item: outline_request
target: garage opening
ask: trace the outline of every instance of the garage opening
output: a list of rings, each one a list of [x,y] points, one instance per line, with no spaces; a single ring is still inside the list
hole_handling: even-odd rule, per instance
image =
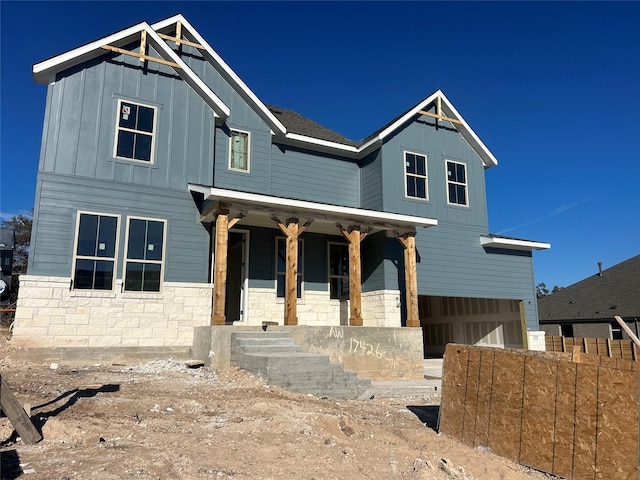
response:
[[[451,343],[512,348],[523,348],[523,341],[519,300],[478,298],[431,296],[419,296],[419,310],[421,326],[423,330],[424,348],[425,359],[443,355],[447,343]]]

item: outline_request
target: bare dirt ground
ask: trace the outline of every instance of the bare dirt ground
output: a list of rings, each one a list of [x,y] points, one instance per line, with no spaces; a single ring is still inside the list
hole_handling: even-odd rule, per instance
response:
[[[53,370],[50,365],[11,361],[6,358],[10,334],[4,328],[0,333],[0,373],[21,404],[30,404],[33,421],[43,434],[43,440],[35,445],[26,445],[16,436],[8,419],[0,416],[0,478],[5,479],[112,479],[135,478],[160,479],[396,479],[468,479],[507,480],[548,479],[552,477],[516,464],[485,451],[469,448],[450,438],[436,433],[438,407],[421,398],[376,398],[366,401],[339,400],[291,393],[268,385],[244,371],[233,369],[218,371],[205,368],[193,369],[171,359],[132,366],[109,364],[70,367],[63,364]]]

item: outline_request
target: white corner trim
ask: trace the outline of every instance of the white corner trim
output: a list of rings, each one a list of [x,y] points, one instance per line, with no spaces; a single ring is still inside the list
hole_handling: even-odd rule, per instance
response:
[[[519,250],[542,250],[551,248],[551,243],[538,242],[534,241],[520,240],[498,237],[489,237],[481,236],[480,239],[483,246],[503,248]]]

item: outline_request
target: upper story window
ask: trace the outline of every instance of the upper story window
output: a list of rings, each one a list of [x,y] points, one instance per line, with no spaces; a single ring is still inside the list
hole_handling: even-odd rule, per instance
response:
[[[162,278],[165,220],[156,220],[137,218],[129,218],[126,249],[125,282],[125,291],[159,292]]]
[[[416,198],[428,200],[427,167],[425,155],[417,154],[409,152],[404,152],[405,170],[406,196]]]
[[[242,171],[245,172],[249,172],[250,154],[250,134],[251,133],[237,130],[232,130],[230,140],[229,169]]]
[[[276,244],[276,285],[277,297],[285,298],[286,261],[286,239],[278,236]],[[297,276],[297,298],[302,298],[302,284],[304,268],[303,256],[304,246],[304,242],[299,239],[298,242],[298,253]]]
[[[349,245],[341,243],[329,243],[329,254],[328,258],[330,298],[335,299],[349,299]]]
[[[153,158],[154,140],[156,124],[157,108],[122,100],[118,100],[118,111],[115,143],[114,152],[114,157],[153,163]]]
[[[117,246],[117,234],[119,218],[117,216],[78,212],[74,266],[74,274],[73,283],[74,289],[113,290],[113,284]]]
[[[446,163],[447,181],[448,193],[448,203],[456,205],[468,206],[467,184],[466,165],[462,163],[447,160]]]

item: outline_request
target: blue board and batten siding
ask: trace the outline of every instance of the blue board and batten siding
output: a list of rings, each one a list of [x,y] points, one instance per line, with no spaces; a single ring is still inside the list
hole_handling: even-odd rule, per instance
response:
[[[118,277],[122,277],[122,260],[127,217],[134,216],[167,220],[165,270],[164,281],[207,282],[209,275],[209,234],[200,221],[193,199],[187,190],[187,183],[212,184],[213,175],[215,117],[209,106],[167,66],[150,62],[145,70],[138,60],[129,56],[108,54],[110,60],[96,59],[59,75],[57,81],[49,86],[42,145],[29,272],[35,275],[71,276],[76,216],[77,210],[120,215]],[[128,100],[156,107],[156,131],[153,163],[117,159],[113,156],[118,99]]]

